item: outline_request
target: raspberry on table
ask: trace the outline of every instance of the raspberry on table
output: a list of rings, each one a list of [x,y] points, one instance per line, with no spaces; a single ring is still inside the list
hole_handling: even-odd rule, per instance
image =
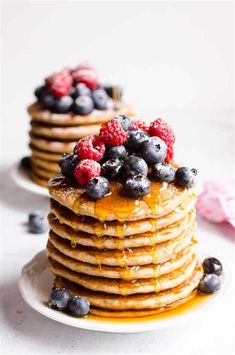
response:
[[[95,177],[96,177],[100,176],[101,172],[101,167],[99,163],[93,160],[87,159],[85,159],[80,162],[75,169],[74,175],[79,184],[85,186],[89,183],[89,181]]]
[[[75,71],[74,71],[72,75],[75,83],[84,83],[89,89],[93,90],[97,87],[98,83],[98,75],[96,71],[91,69],[79,69]]]
[[[126,141],[128,134],[123,128],[121,124],[118,120],[114,119],[107,121],[102,124],[99,135],[100,139],[106,144],[113,146],[116,146],[123,145]]]
[[[63,72],[60,72],[53,74],[46,79],[46,85],[48,89],[48,91],[52,92],[55,96],[60,97],[67,95],[68,95],[71,89],[73,80],[72,79],[72,75],[71,77],[70,73],[62,71]]]
[[[104,144],[98,136],[94,135],[90,135],[83,138],[78,142],[76,150],[78,157],[81,160],[86,159],[90,159],[95,161],[99,161],[103,158],[105,151],[105,146]]]
[[[150,124],[149,132],[151,136],[156,136],[162,139],[166,144],[168,148],[167,153],[166,159],[164,160],[168,161],[172,159],[174,155],[173,146],[173,145],[175,141],[175,135],[172,128],[167,122],[160,118],[158,118]]]
[[[138,120],[134,119],[132,121],[132,126],[130,130],[132,131],[138,129],[142,130],[143,131],[148,133],[149,131],[149,126],[143,121]]]

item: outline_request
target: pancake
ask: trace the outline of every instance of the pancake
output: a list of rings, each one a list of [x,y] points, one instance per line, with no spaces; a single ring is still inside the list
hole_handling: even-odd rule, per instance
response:
[[[42,178],[48,181],[54,174],[53,172],[47,169],[43,168],[39,166],[38,166],[32,162],[31,166],[32,172],[38,176],[40,178]]]
[[[176,287],[185,282],[191,275],[196,265],[197,261],[195,254],[194,254],[191,259],[184,264],[181,268],[175,270],[168,274],[163,275],[156,278],[149,278],[134,280],[120,280],[101,277],[97,277],[75,272],[50,258],[49,259],[49,266],[52,272],[57,276],[62,277],[90,290],[126,296],[134,294],[144,293],[159,292]]]
[[[137,294],[126,296],[104,293],[105,292],[92,291],[82,287],[63,278],[55,278],[55,287],[64,287],[70,291],[75,295],[79,295],[89,299],[92,306],[102,308],[106,310],[122,311],[127,310],[141,310],[156,309],[168,306],[189,296],[197,287],[203,274],[202,266],[197,265],[188,280],[184,283],[174,288],[156,293],[156,292],[145,294]]]
[[[175,255],[194,242],[194,231],[183,231],[179,237],[169,241],[160,243],[153,246],[133,248],[134,249],[125,249],[121,251],[108,249],[102,250],[81,246],[72,247],[70,242],[58,236],[54,232],[50,231],[49,234],[49,240],[58,251],[76,260],[96,265],[120,266],[121,267],[138,265],[142,265],[163,263],[171,259]]]
[[[60,169],[58,163],[34,157],[31,158],[32,163],[38,167],[49,171],[53,173],[53,174],[58,173],[59,169]]]
[[[30,136],[31,140],[31,144],[38,149],[41,150],[54,153],[65,153],[72,152],[74,148],[77,143],[77,141],[70,141],[72,142],[64,141],[55,141],[38,137],[32,134]]]
[[[33,181],[37,184],[43,187],[46,187],[47,189],[48,185],[48,180],[47,178],[43,178],[37,175],[35,172],[31,171],[30,171],[29,175],[32,180]]]
[[[100,124],[118,114],[123,114],[129,116],[133,116],[133,111],[130,106],[123,103],[119,103],[120,108],[116,110],[94,110],[90,115],[82,116],[69,113],[64,114],[60,113],[54,113],[44,109],[42,107],[39,103],[36,102],[28,107],[28,112],[34,121],[42,122],[53,125],[60,126],[65,126],[90,125],[99,123]]]
[[[95,219],[90,217],[85,217],[74,213],[67,208],[62,206],[54,200],[51,200],[51,204],[50,208],[52,213],[57,217],[60,222],[69,226],[76,231],[80,231],[85,232],[89,234],[94,234],[100,237],[105,235],[106,236],[114,236],[123,239],[124,237],[149,232],[155,232],[159,230],[172,224],[180,221],[187,216],[190,211],[194,208],[195,202],[195,198],[188,197],[187,201],[183,201],[183,205],[178,206],[175,210],[164,216],[160,218],[156,219],[147,219],[132,221],[124,223],[117,221],[110,221],[102,223]]]
[[[32,157],[54,162],[58,162],[62,155],[61,153],[54,153],[41,150],[36,148],[31,144],[29,146],[31,150],[32,154]]]
[[[126,248],[132,248],[141,246],[145,246],[154,245],[158,243],[172,239],[180,235],[182,231],[191,228],[195,228],[195,212],[196,211],[192,210],[181,220],[166,227],[158,230],[154,232],[148,232],[140,234],[135,235],[131,235],[125,238],[121,239],[116,237],[108,236],[98,237],[97,235],[85,233],[80,231],[76,231],[72,228],[65,224],[60,223],[57,217],[52,213],[49,214],[48,219],[51,228],[56,234],[65,239],[70,240],[73,246],[77,246],[75,245],[78,244],[85,246],[94,247],[100,249],[115,249],[122,250]]]

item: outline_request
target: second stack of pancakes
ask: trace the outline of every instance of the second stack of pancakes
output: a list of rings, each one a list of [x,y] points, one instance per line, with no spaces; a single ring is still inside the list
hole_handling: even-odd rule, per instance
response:
[[[50,232],[48,243],[49,261],[50,268],[55,276],[55,286],[60,287],[65,287],[73,293],[88,298],[91,304],[90,312],[96,315],[108,317],[130,317],[150,315],[176,306],[194,297],[202,275],[202,269],[195,249],[196,245],[195,234],[195,192],[191,189],[183,189],[172,184],[151,182],[151,190],[149,194],[137,200],[128,197],[122,194],[122,186],[117,182],[113,182],[110,187],[110,193],[99,200],[93,201],[88,198],[84,189],[75,184],[68,184],[62,175],[58,175],[49,182],[49,190],[51,197],[51,208],[49,216]]]

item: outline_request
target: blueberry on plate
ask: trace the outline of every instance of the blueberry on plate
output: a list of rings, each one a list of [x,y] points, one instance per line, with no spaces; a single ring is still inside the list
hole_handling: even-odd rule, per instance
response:
[[[68,304],[72,297],[71,293],[66,289],[64,288],[53,288],[50,299],[49,303],[50,307],[54,309],[58,309],[62,310],[67,308],[68,306]]]
[[[121,159],[125,159],[127,155],[127,151],[124,145],[119,145],[121,146],[114,146],[106,147],[107,150],[105,156],[106,154],[106,158],[110,159],[114,159],[118,158]]]
[[[203,262],[203,268],[205,273],[208,274],[212,273],[218,275],[216,276],[220,276],[222,273],[222,266],[221,262],[217,259],[213,257],[212,257],[205,259]]]
[[[53,94],[49,92],[45,92],[40,98],[40,102],[43,106],[45,108],[49,110],[51,110],[55,107],[54,106],[56,99]]]
[[[60,113],[66,113],[70,111],[73,103],[73,100],[71,96],[64,96],[60,98],[56,98],[55,103],[53,108],[55,112]]]
[[[102,175],[109,179],[113,179],[117,178],[121,176],[123,167],[123,163],[120,159],[116,158],[117,159],[110,159],[105,162],[102,166]]]
[[[31,168],[31,161],[30,157],[26,156],[27,157],[23,157],[20,162],[20,166],[25,169],[30,170]]]
[[[90,302],[86,298],[79,296],[73,296],[69,302],[68,304],[68,308],[73,316],[84,316],[88,314],[90,309]]]
[[[195,185],[196,181],[197,170],[195,169],[191,169],[187,167],[181,167],[177,169],[175,177],[178,185],[184,188],[191,188]]]
[[[107,109],[107,104],[109,99],[107,93],[102,89],[95,89],[92,94],[95,108],[99,110],[102,110]]]
[[[174,181],[175,175],[175,170],[169,163],[163,162],[162,163],[158,163],[153,166],[152,173],[155,180],[155,181],[160,182],[165,182],[170,183]]]
[[[131,150],[136,151],[141,151],[142,147],[145,142],[149,141],[150,138],[148,134],[145,132],[139,129],[133,131],[132,132],[131,130],[127,139],[127,145]]]
[[[126,180],[124,188],[127,195],[132,197],[137,198],[144,195],[148,194],[150,190],[150,183],[149,179],[145,176],[141,175],[135,175],[137,176],[132,176],[130,177]]]
[[[124,115],[120,115],[122,114],[116,116],[112,119],[118,120],[121,123],[122,127],[125,131],[129,131],[131,129],[132,123],[131,119],[128,117]]]
[[[94,108],[94,104],[92,98],[89,96],[85,96],[79,96],[74,102],[72,109],[75,114],[82,115],[86,115],[90,114],[93,110]]]
[[[59,166],[61,170],[61,173],[67,178],[73,178],[74,174],[74,171],[79,162],[78,156],[76,154],[70,153],[64,153],[60,160],[59,161]]]
[[[109,190],[109,182],[105,177],[99,176],[100,177],[96,177],[89,181],[86,191],[89,197],[90,197],[95,200],[100,198],[107,194]]]
[[[127,158],[126,159],[124,165],[125,173],[127,177],[136,175],[140,175],[147,176],[148,172],[148,166],[144,160],[140,157],[133,155],[132,155]]]
[[[152,165],[163,162],[166,156],[167,151],[167,147],[164,141],[158,137],[151,137],[148,141],[144,142],[142,146],[142,155],[145,160],[148,164]]]
[[[199,284],[199,290],[204,293],[213,293],[217,291],[221,288],[221,283],[220,278],[216,275],[212,273],[208,274],[206,274],[202,279]]]
[[[46,90],[45,85],[43,85],[38,87],[37,87],[34,92],[35,95],[39,100],[45,92]]]
[[[30,213],[28,218],[29,230],[32,233],[36,234],[40,234],[46,232],[48,229],[49,228],[47,218],[45,214],[41,210],[37,210]]]

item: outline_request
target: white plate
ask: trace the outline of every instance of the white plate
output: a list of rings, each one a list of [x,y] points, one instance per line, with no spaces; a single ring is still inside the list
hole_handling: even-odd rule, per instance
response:
[[[10,172],[11,177],[16,184],[22,188],[38,195],[49,197],[49,194],[47,188],[41,186],[32,181],[29,176],[28,171],[22,167],[21,167],[19,163],[16,163],[12,168]]]
[[[159,329],[178,324],[183,321],[191,320],[193,315],[194,316],[198,315],[221,297],[225,289],[225,280],[223,280],[223,286],[221,291],[213,295],[207,297],[195,306],[187,309],[182,312],[169,314],[165,317],[161,317],[157,318],[157,316],[142,320],[138,318],[133,321],[127,321],[123,320],[111,321],[96,317],[95,319],[89,318],[75,318],[72,316],[62,312],[54,310],[48,307],[47,303],[51,292],[54,277],[47,268],[47,254],[45,250],[43,250],[34,257],[28,264],[23,267],[19,286],[22,296],[27,304],[37,311],[45,316],[61,323],[80,328],[98,331],[117,333],[130,333],[141,332]]]

